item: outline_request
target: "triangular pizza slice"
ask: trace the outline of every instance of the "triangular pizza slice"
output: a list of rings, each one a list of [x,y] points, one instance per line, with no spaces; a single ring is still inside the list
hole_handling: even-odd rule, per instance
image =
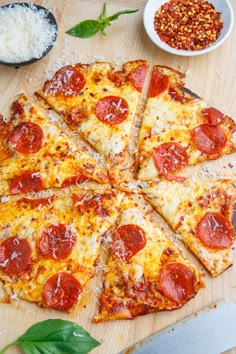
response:
[[[107,171],[103,167],[99,166],[97,161],[84,151],[78,148],[64,132],[57,127],[34,105],[29,100],[23,92],[12,104],[12,113],[9,121],[2,119],[0,121],[0,145],[1,149],[0,158],[0,195],[6,195],[40,191],[40,190],[52,187],[65,187],[70,184],[80,183],[86,180],[91,179],[103,183],[108,183]]]
[[[127,154],[128,143],[131,137],[135,117],[142,92],[148,67],[148,62],[144,60],[137,60],[124,63],[122,71],[115,71],[111,63],[105,62],[96,62],[92,64],[78,64],[66,66],[57,71],[51,79],[45,83],[43,89],[35,93],[44,99],[53,109],[62,114],[71,129],[75,129],[87,142],[105,158],[110,168],[109,172],[115,179],[119,174],[123,163]]]
[[[235,181],[226,180],[206,181],[187,180],[181,183],[163,180],[155,186],[148,188],[144,191],[146,198],[163,217],[172,228],[180,237],[183,242],[204,265],[213,277],[219,275],[232,265],[232,260],[230,254],[230,250],[235,238],[235,234],[232,222],[234,205],[236,198],[236,185]]]
[[[184,87],[184,75],[178,71],[165,66],[156,65],[153,68],[139,139],[138,178],[141,180],[154,180],[161,177],[170,180],[182,181],[181,171],[184,167],[208,160],[217,159],[224,154],[228,154],[236,151],[236,142],[233,137],[235,129],[235,122],[229,117],[207,103],[204,99],[199,97]]]
[[[3,292],[1,301],[9,302],[13,299],[20,299],[37,303],[42,306],[57,310],[69,311],[74,308],[82,296],[88,281],[94,274],[94,267],[99,252],[101,237],[115,223],[119,213],[120,204],[123,197],[121,193],[106,191],[84,191],[75,187],[69,189],[65,189],[57,193],[48,190],[40,193],[33,198],[15,196],[4,200],[0,205],[1,222],[0,227],[0,282]]]
[[[194,297],[203,284],[201,277],[195,266],[188,261],[177,248],[165,235],[160,226],[149,221],[132,197],[127,197],[122,203],[122,212],[120,222],[114,234],[110,258],[104,269],[104,287],[100,300],[100,306],[98,315],[94,319],[95,323],[109,320],[132,319],[140,315],[166,310],[173,310],[181,307],[189,300]]]

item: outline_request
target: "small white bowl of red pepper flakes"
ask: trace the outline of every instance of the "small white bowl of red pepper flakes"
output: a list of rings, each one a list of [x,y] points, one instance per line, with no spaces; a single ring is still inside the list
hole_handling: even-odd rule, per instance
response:
[[[217,48],[227,39],[233,27],[234,17],[232,8],[228,0],[154,0],[148,0],[144,10],[144,26],[147,33],[151,40],[160,48],[170,53],[182,56],[194,56],[208,53]]]

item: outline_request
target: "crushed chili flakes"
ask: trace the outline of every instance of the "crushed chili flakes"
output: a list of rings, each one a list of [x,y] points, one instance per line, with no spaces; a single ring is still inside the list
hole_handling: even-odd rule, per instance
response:
[[[211,45],[216,41],[220,34],[223,24],[220,13],[216,11],[214,5],[205,0],[170,0],[160,7],[155,14],[154,21],[154,27],[161,40],[176,49],[189,50],[201,50]]]

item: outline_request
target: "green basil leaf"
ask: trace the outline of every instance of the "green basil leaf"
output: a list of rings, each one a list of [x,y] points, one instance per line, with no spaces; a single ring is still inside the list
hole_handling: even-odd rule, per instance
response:
[[[102,27],[101,32],[104,36],[108,36],[107,35],[105,32],[106,27],[110,26],[110,23],[106,23],[104,24],[103,25],[103,29]]]
[[[79,23],[67,31],[66,33],[75,37],[84,38],[89,38],[93,36],[99,31],[102,29],[100,22],[97,20],[86,20]]]
[[[99,16],[97,20],[85,20],[77,24],[66,32],[66,33],[75,37],[84,38],[88,38],[94,36],[99,30],[104,35],[106,35],[105,30],[110,24],[110,22],[116,20],[121,15],[134,13],[140,10],[136,9],[138,10],[126,10],[120,11],[108,17],[107,16],[107,7],[106,0],[104,3],[103,10],[102,14]]]
[[[13,343],[4,348],[0,353],[4,353],[4,350],[15,344],[19,345],[24,350],[25,354],[85,354],[87,353],[100,344],[87,332],[80,326],[72,322],[59,319],[50,319],[35,324],[31,327],[19,338]]]
[[[107,14],[107,4],[105,0],[103,8],[103,13],[99,16],[98,21],[104,22],[103,21],[105,20],[106,22]]]
[[[139,11],[139,9],[135,9],[137,10],[126,10],[120,11],[106,18],[106,21],[110,22],[111,21],[117,20],[119,16],[125,14],[129,14],[134,13]]]

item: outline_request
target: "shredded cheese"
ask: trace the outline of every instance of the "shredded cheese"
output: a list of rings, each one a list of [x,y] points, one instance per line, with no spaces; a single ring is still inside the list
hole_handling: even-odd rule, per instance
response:
[[[28,6],[23,6],[19,4],[13,4],[12,6],[0,8],[0,60],[5,62],[16,63],[27,61],[34,58],[41,58],[49,46],[51,46],[54,42],[56,37],[57,29],[55,25],[51,24],[47,16],[49,12],[43,9],[38,10],[36,6],[32,4]]]

